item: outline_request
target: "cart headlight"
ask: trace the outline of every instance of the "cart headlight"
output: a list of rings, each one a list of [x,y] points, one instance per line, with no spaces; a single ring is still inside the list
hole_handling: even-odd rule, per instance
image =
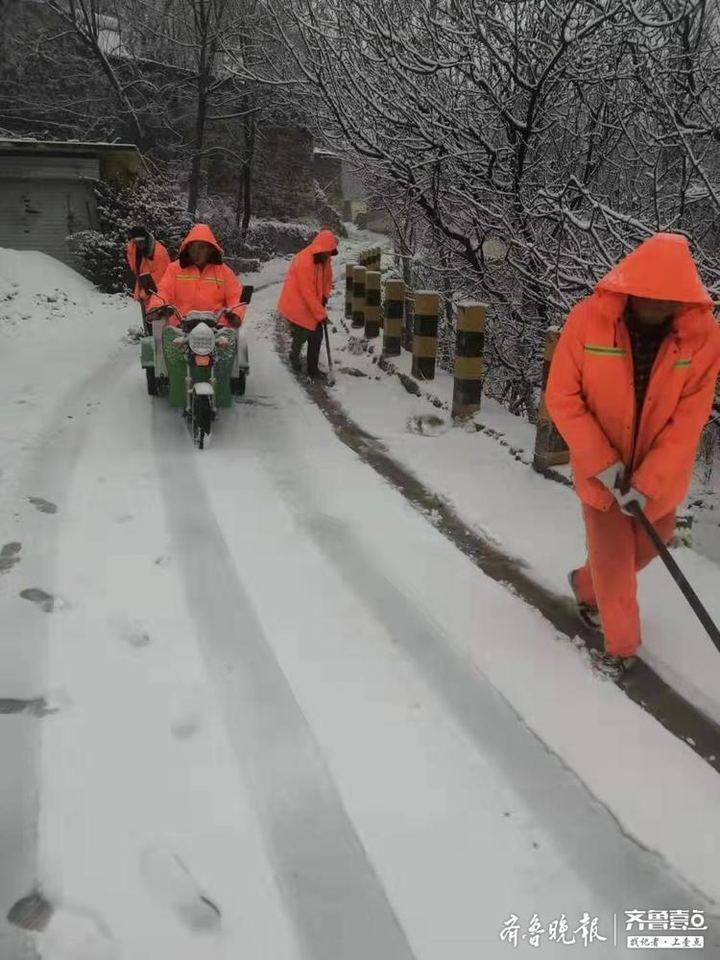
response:
[[[192,352],[198,355],[209,355],[213,350],[215,346],[215,335],[212,329],[206,323],[200,323],[192,330],[188,336],[188,343]]]

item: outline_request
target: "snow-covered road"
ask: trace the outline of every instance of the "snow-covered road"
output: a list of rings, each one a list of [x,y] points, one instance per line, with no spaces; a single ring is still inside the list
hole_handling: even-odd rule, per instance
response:
[[[274,353],[272,314],[277,266],[268,270],[249,321],[252,369],[247,397],[223,415],[208,451],[196,452],[178,415],[145,395],[135,349],[118,343],[127,315],[117,304],[104,332],[99,296],[81,377],[70,387],[71,345],[57,338],[59,376],[36,386],[36,419],[2,438],[5,540],[23,544],[20,560],[0,578],[2,619],[13,627],[2,650],[5,697],[46,698],[50,715],[0,715],[0,736],[18,768],[5,795],[0,890],[3,913],[36,882],[56,912],[35,943],[44,960],[238,960],[396,960],[471,960],[519,955],[623,956],[624,929],[615,948],[613,915],[632,909],[706,909],[710,925],[705,956],[717,956],[719,942],[716,810],[720,797],[718,775],[609,684],[598,681],[538,614],[484,575],[334,436],[330,426]],[[604,942],[573,947],[550,941],[549,922],[567,917],[570,939],[584,914],[597,919]],[[521,940],[517,950],[498,937],[507,918],[518,916],[521,939],[535,913],[544,929],[538,950]],[[20,939],[6,926],[0,939],[0,960],[21,960]],[[33,841],[33,756],[38,758],[39,823],[36,854]]]

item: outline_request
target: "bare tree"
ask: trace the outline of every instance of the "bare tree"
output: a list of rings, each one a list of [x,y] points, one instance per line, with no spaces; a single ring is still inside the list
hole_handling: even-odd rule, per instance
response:
[[[0,68],[0,128],[5,124],[8,132],[55,138],[131,139],[143,150],[186,169],[189,212],[196,214],[208,160],[222,160],[238,169],[238,222],[246,231],[252,211],[252,170],[259,118],[271,107],[267,91],[239,75],[238,66],[255,63],[254,38],[264,15],[261,0],[164,0],[162,7],[153,0],[50,0],[41,6],[15,2],[10,9],[13,17],[4,35],[4,56]]]
[[[277,37],[283,39],[285,58],[265,57],[276,69],[256,77],[295,97],[312,98],[317,133],[361,168],[399,224],[408,222],[407,205],[427,223],[428,231],[414,230],[422,264],[451,275],[456,293],[492,301],[493,317],[488,344],[493,390],[514,408],[532,412],[532,394],[540,375],[539,344],[542,328],[562,315],[622,253],[657,229],[684,230],[691,234],[705,279],[711,288],[718,288],[718,101],[720,63],[716,14],[703,0],[286,0],[271,0]],[[408,237],[400,229],[400,250]]]

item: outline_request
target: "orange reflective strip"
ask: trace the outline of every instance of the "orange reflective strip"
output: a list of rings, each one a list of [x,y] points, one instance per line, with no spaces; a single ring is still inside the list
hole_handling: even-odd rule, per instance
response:
[[[182,280],[187,280],[207,282],[219,285],[224,284],[225,282],[224,278],[205,277],[201,277],[193,275],[188,275],[178,274],[175,279]]]

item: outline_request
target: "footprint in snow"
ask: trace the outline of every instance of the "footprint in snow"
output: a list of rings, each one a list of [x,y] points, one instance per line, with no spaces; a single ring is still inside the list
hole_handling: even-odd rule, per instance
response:
[[[198,731],[200,727],[200,716],[195,713],[190,712],[176,717],[171,724],[170,730],[174,739],[183,741],[191,739]]]
[[[0,550],[0,574],[8,572],[17,564],[20,562],[20,553],[22,548],[22,544],[18,542],[11,542],[4,545]]]
[[[216,904],[202,892],[190,871],[178,855],[168,849],[157,846],[149,846],[141,853],[140,867],[143,878],[155,901],[167,909],[171,910],[184,925],[195,932],[204,933],[212,933],[218,930],[221,924],[221,913]]]
[[[148,632],[140,621],[123,618],[116,618],[111,622],[113,630],[118,638],[133,648],[142,648],[147,646],[152,642]]]
[[[191,739],[197,733],[201,727],[203,710],[199,697],[195,696],[188,699],[182,707],[177,713],[170,726],[171,735],[174,739],[182,741]]]
[[[33,603],[40,607],[45,613],[51,613],[62,606],[62,603],[58,603],[57,598],[43,590],[38,588],[26,588],[19,593],[20,597]]]
[[[53,514],[57,513],[58,509],[57,505],[52,502],[39,497],[28,497],[28,500],[39,512],[47,514]]]
[[[25,930],[40,932],[46,929],[54,913],[54,908],[39,890],[33,890],[30,894],[20,899],[12,906],[7,915],[7,921],[12,925]]]
[[[450,428],[450,423],[437,415],[429,414],[424,414],[411,417],[406,421],[406,428],[409,432],[428,437],[437,437],[447,432]]]
[[[0,698],[0,715],[21,714],[25,713],[30,714],[39,719],[60,712],[62,706],[49,703],[44,697],[28,699]]]

